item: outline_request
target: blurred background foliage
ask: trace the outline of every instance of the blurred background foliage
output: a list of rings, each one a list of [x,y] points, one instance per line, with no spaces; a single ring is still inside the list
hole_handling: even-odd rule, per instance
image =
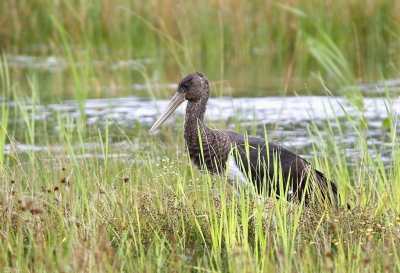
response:
[[[70,1],[65,0],[9,1],[0,1],[0,47],[6,54],[45,57],[49,56],[67,58],[69,64],[84,62],[78,66],[78,75],[84,75],[83,83],[96,89],[100,86],[125,86],[143,81],[143,74],[147,75],[152,82],[176,82],[184,75],[194,70],[203,71],[215,82],[226,80],[236,89],[233,95],[256,96],[271,94],[288,90],[305,91],[305,85],[319,87],[317,78],[321,76],[328,85],[339,86],[372,82],[382,78],[399,78],[400,48],[400,2],[385,0],[361,1],[357,0],[321,1],[312,0],[260,1],[219,0],[193,1],[170,0],[166,1],[146,0],[98,0],[92,1],[78,0]],[[63,90],[66,97],[73,77],[70,69],[64,69],[62,77],[56,72],[44,68],[36,74],[48,83],[44,89],[50,89],[45,93]],[[24,78],[26,70],[19,74],[18,67],[12,71],[17,78]],[[120,93],[107,95],[119,97]],[[122,95],[127,94],[133,90],[126,90]]]

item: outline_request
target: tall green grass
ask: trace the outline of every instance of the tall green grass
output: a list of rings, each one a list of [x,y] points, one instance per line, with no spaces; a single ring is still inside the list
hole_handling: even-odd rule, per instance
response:
[[[0,76],[2,93],[1,100],[1,106],[0,139],[0,165],[5,164],[5,146],[7,138],[7,133],[9,113],[9,108],[7,105],[7,100],[10,95],[11,91],[10,79],[9,79],[7,63],[5,62],[0,62]]]
[[[384,125],[393,146],[393,156],[388,163],[380,157],[374,157],[367,148],[369,139],[365,137],[362,113],[353,117],[346,113],[346,124],[336,118],[326,121],[323,128],[310,123],[310,134],[314,139],[315,156],[312,163],[319,169],[327,173],[339,186],[342,201],[351,203],[351,209],[341,208],[337,210],[321,205],[300,206],[273,197],[263,202],[256,202],[243,190],[239,196],[234,194],[223,178],[212,176],[194,169],[184,151],[183,139],[172,136],[170,129],[162,130],[160,136],[149,138],[145,132],[134,135],[135,141],[121,129],[120,136],[132,148],[127,150],[110,142],[108,127],[78,127],[80,122],[60,112],[57,116],[59,129],[57,139],[49,140],[47,152],[30,151],[27,159],[17,152],[13,153],[13,160],[1,165],[2,187],[0,191],[1,240],[8,243],[0,245],[0,267],[9,270],[34,271],[164,271],[185,272],[190,270],[201,271],[242,271],[257,272],[276,271],[283,272],[294,271],[311,272],[328,270],[347,271],[363,270],[368,271],[398,271],[399,228],[398,189],[399,147],[396,132],[397,121],[392,108],[390,94],[386,92],[388,120]],[[15,87],[13,100],[19,102],[16,115],[27,129],[27,135],[18,141],[34,146],[39,143],[31,134],[39,134],[40,130],[31,119],[33,109],[26,111],[24,92]],[[355,158],[355,167],[351,170],[343,145],[336,136],[344,130],[343,126],[350,126],[355,133],[354,149],[359,153]],[[33,97],[36,109],[40,109],[41,101]],[[36,92],[37,86],[32,83],[30,93]],[[3,103],[3,109],[10,112],[9,104]],[[332,105],[326,105],[327,113]],[[98,143],[93,146],[85,143]],[[3,89],[3,98],[7,89]]]
[[[55,1],[43,0],[34,2],[25,0],[20,2],[4,1],[0,2],[0,12],[4,27],[0,34],[0,48],[9,54],[22,54],[40,56],[57,56],[66,60],[71,68],[47,77],[44,71],[41,78],[49,80],[50,88],[63,89],[62,94],[68,95],[73,85],[85,97],[97,94],[84,89],[100,86],[125,86],[142,81],[140,71],[133,68],[115,69],[110,68],[122,61],[151,59],[153,63],[147,64],[150,77],[156,81],[177,82],[177,74],[182,75],[198,70],[210,75],[218,76],[217,80],[228,79],[231,84],[243,90],[241,94],[263,95],[265,91],[260,91],[259,87],[280,88],[285,84],[291,89],[304,90],[304,81],[310,86],[316,86],[314,75],[319,73],[331,87],[341,86],[344,82],[352,84],[380,80],[380,70],[385,78],[398,77],[400,32],[398,2],[376,0],[366,3],[356,0],[323,2],[290,0],[283,4],[278,1],[256,1],[240,3],[234,0],[193,2],[171,0],[162,2],[156,1],[99,0],[95,1]],[[92,61],[92,69],[83,66],[74,71],[71,62]],[[21,83],[25,81],[26,70],[12,69],[11,73],[16,74]],[[292,78],[305,79],[299,84],[293,83]],[[111,96],[106,92],[101,96]]]

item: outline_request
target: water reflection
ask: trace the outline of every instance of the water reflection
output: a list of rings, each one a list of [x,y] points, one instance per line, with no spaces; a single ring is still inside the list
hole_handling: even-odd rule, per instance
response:
[[[6,54],[7,64],[9,67],[22,68],[26,68],[43,71],[56,72],[64,71],[65,69],[69,68],[69,64],[67,59],[62,57],[52,56],[48,56],[42,57],[27,55],[20,55]],[[113,63],[109,63],[102,61],[96,61],[90,64],[99,67],[103,67],[110,70],[118,70],[122,69],[135,70],[139,70],[143,65],[147,65],[153,63],[153,59],[145,58],[143,59],[132,59],[117,61]],[[87,66],[87,62],[74,62],[74,66],[79,67],[83,66]]]

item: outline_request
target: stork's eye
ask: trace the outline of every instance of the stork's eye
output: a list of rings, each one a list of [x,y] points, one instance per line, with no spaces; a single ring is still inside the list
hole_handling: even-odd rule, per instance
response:
[[[187,91],[189,89],[190,83],[189,81],[185,82],[181,85],[181,90],[183,91]]]

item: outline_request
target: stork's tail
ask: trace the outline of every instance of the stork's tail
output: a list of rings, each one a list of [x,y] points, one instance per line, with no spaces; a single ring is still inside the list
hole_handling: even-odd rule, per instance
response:
[[[329,202],[334,205],[339,206],[338,189],[337,185],[332,181],[325,176],[324,174],[317,170],[315,170],[317,179],[317,182],[320,190],[324,198],[328,198]],[[348,203],[346,208],[350,209],[350,207]]]

